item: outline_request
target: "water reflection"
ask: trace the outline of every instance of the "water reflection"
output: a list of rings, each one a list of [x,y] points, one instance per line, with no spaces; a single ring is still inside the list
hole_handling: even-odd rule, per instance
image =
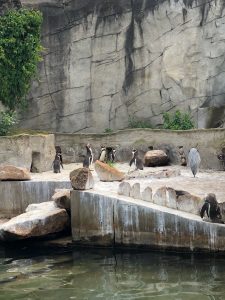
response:
[[[225,299],[225,259],[217,257],[192,256],[188,255],[169,255],[161,253],[150,252],[146,253],[142,252],[117,252],[102,250],[90,250],[84,249],[76,250],[66,253],[40,253],[31,248],[16,250],[12,249],[0,248],[0,289],[1,287],[0,299],[8,300],[15,299],[46,299],[50,300],[79,299],[145,299],[176,300],[207,299],[220,300]]]

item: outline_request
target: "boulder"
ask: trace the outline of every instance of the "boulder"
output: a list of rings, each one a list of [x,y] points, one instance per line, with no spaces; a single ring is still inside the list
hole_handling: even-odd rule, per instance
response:
[[[72,184],[73,189],[78,190],[88,190],[93,188],[94,186],[94,181],[93,176],[89,169],[87,168],[80,168],[72,171],[70,174],[71,186]]]
[[[33,205],[29,205],[25,213],[13,218],[4,224],[0,225],[0,240],[7,241],[14,240],[18,240],[25,239],[33,237],[41,237],[45,236],[49,234],[56,233],[60,232],[68,228],[69,224],[70,224],[69,217],[65,209],[62,209],[55,207],[55,202],[51,201]]]
[[[151,187],[146,187],[142,193],[141,198],[142,200],[150,202],[153,202],[152,197],[152,191]]]
[[[160,150],[151,150],[147,152],[146,153],[144,156],[144,164],[146,167],[150,167],[163,166],[167,165],[169,160],[168,157],[164,151]]]
[[[203,200],[199,197],[191,194],[185,191],[180,191],[176,190],[177,200],[177,209],[183,211],[198,215],[203,204]]]
[[[51,199],[55,202],[56,207],[61,208],[67,209],[66,210],[69,214],[71,210],[71,204],[70,191],[72,190],[68,189],[57,189],[59,190],[55,190],[55,192]]]
[[[22,168],[10,165],[2,165],[4,166],[0,166],[0,180],[5,180],[3,181],[10,180],[22,181],[25,180],[31,180],[31,176],[29,171],[25,168]]]
[[[166,187],[162,187],[158,189],[157,189],[153,196],[153,203],[158,204],[156,205],[166,206]]]
[[[123,195],[129,197],[130,195],[131,187],[129,183],[127,182],[122,182],[119,184],[118,191],[118,195]]]
[[[135,199],[141,199],[140,187],[140,183],[134,183],[132,187],[131,186],[130,197],[131,197]]]
[[[115,168],[108,165],[108,164],[101,162],[97,160],[95,163],[95,170],[98,176],[101,181],[111,182],[112,181],[122,181],[124,178],[124,174],[125,173],[121,172]]]

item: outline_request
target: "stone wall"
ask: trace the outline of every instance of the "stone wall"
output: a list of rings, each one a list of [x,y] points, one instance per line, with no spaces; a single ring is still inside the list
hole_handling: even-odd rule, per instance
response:
[[[44,21],[42,31],[42,41],[45,48],[44,57],[39,69],[39,80],[34,82],[30,97],[29,111],[21,117],[21,124],[24,128],[45,129],[54,131],[71,133],[80,132],[104,132],[105,128],[120,129],[128,127],[130,115],[142,120],[150,120],[154,126],[160,126],[162,122],[162,113],[169,111],[174,111],[178,109],[190,112],[194,119],[197,127],[204,128],[224,126],[225,114],[225,82],[224,78],[225,60],[225,43],[224,0],[203,1],[199,0],[181,1],[129,0],[21,0],[23,6],[39,8],[43,13]]]
[[[20,167],[24,167],[30,170],[32,164],[33,172],[43,172],[51,169],[52,165],[55,155],[55,139],[53,133],[48,135],[24,135],[12,136],[0,137],[0,163],[5,165],[9,164],[14,165]]]
[[[75,244],[98,246],[118,247],[137,247],[157,249],[168,249],[177,251],[182,250],[195,252],[206,251],[210,252],[225,251],[225,226],[220,224],[203,222],[200,217],[192,214],[177,211],[142,201],[138,200],[132,200],[125,198],[116,198],[87,192],[71,191],[71,215],[72,237]]]
[[[71,188],[71,184],[69,180],[67,181],[6,181],[0,181],[0,193],[1,197],[0,206],[0,218],[11,218],[25,212],[25,210],[29,204],[38,203],[49,201],[54,193],[55,189]]]
[[[62,147],[63,155],[65,162],[79,162],[83,159],[81,155],[85,155],[85,146],[87,143],[91,143],[94,153],[94,158],[97,159],[100,151],[101,145],[108,147],[113,147],[117,149],[117,159],[120,161],[129,161],[131,158],[131,152],[132,148],[138,149],[141,157],[147,151],[149,146],[153,146],[156,149],[162,149],[166,151],[170,158],[170,162],[174,164],[178,163],[178,146],[183,146],[186,153],[187,154],[190,148],[194,147],[198,148],[202,159],[201,168],[208,169],[221,169],[221,166],[216,156],[225,145],[225,129],[215,129],[183,131],[152,130],[150,129],[131,129],[116,132],[111,134],[61,134],[57,133],[55,136],[56,144]]]

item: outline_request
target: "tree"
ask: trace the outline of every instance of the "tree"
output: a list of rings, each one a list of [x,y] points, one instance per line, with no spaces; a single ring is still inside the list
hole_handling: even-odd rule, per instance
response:
[[[32,81],[37,71],[37,65],[41,58],[41,54],[42,48],[40,40],[40,33],[42,21],[42,15],[39,11],[24,9],[17,10],[10,10],[5,15],[0,17],[0,100],[8,109],[12,111],[16,108],[22,108],[26,103],[26,96],[29,90]]]

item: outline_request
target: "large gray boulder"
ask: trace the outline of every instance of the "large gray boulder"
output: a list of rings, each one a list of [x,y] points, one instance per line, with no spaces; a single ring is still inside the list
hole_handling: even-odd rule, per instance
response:
[[[57,233],[67,229],[70,223],[68,214],[65,209],[61,209],[56,207],[54,202],[53,201],[49,202],[45,202],[38,204],[32,204],[28,206],[25,213],[13,218],[4,224],[0,225],[0,240],[5,241],[16,240],[20,240],[35,237],[42,237],[53,233]]]
[[[51,199],[51,200],[55,202],[55,203],[58,208],[62,208],[66,209],[67,212],[70,213],[71,207],[71,201],[70,194],[71,190],[69,189],[57,189],[53,195]]]

